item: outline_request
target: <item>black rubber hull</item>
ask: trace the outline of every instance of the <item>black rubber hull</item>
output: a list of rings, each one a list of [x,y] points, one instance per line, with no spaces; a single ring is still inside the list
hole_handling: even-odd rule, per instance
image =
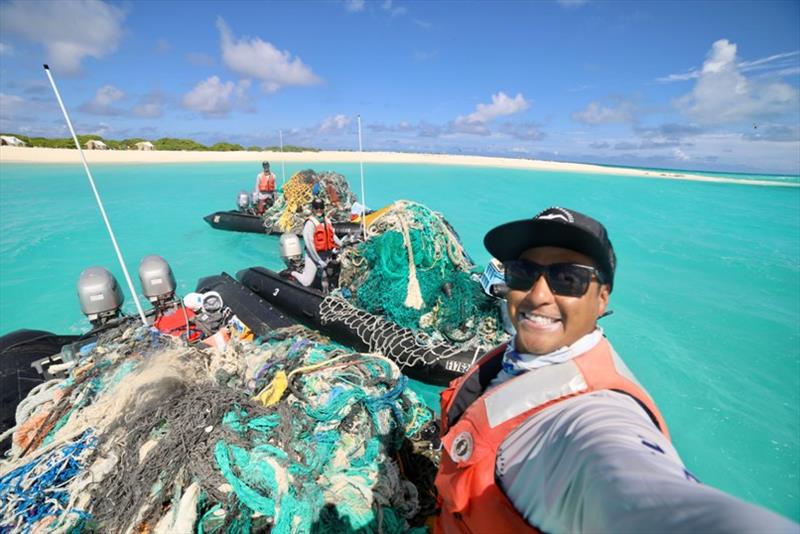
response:
[[[26,329],[14,331],[0,337],[0,433],[4,432],[15,425],[15,414],[18,403],[36,386],[44,382],[46,378],[30,365],[37,361],[59,353],[63,345],[76,341],[81,336],[65,335],[59,335],[44,331]],[[11,445],[7,439],[5,443],[0,444],[0,451],[5,450]]]
[[[243,322],[258,336],[266,335],[270,330],[298,324],[298,322],[238,282],[228,274],[223,272],[219,275],[215,275],[203,278],[198,281],[196,292],[215,291],[219,293],[225,305],[231,308],[238,318]]]
[[[237,272],[237,278],[243,285],[274,305],[309,326],[322,332],[338,342],[360,351],[370,351],[370,347],[361,337],[386,336],[386,332],[371,332],[357,331],[343,321],[337,320],[322,321],[320,307],[324,297],[319,291],[302,286],[262,267],[255,267]],[[473,350],[466,350],[450,355],[437,355],[434,349],[424,356],[429,363],[413,365],[403,365],[402,347],[387,349],[384,355],[395,361],[406,375],[422,382],[437,385],[445,385],[465,372],[471,365],[475,355]],[[393,324],[391,330],[398,335],[408,335],[409,331]]]
[[[258,233],[273,235],[279,235],[283,232],[276,228],[266,228],[260,216],[244,213],[234,210],[229,211],[219,211],[211,214],[204,217],[204,220],[212,227],[216,229],[239,232]],[[356,223],[343,222],[333,224],[336,234],[340,237],[348,235],[358,235],[361,231],[360,225]]]

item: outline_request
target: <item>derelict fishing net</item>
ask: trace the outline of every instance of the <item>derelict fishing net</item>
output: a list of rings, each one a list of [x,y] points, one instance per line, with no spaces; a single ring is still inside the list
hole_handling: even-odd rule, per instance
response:
[[[442,215],[420,204],[409,201],[399,201],[368,217],[369,223],[366,242],[356,247],[345,248],[342,254],[342,271],[339,282],[355,296],[354,303],[365,311],[383,316],[402,327],[424,332],[437,341],[460,344],[468,343],[491,347],[506,338],[496,302],[484,294],[476,276],[472,271],[474,267],[455,232]]]
[[[433,510],[432,477],[438,462],[437,431],[431,412],[411,390],[395,364],[381,355],[354,353],[300,326],[274,331],[260,345],[234,339],[222,350],[200,348],[128,323],[102,336],[61,384],[29,413],[41,421],[23,443],[15,432],[13,452],[0,465],[0,532],[70,531],[125,532],[350,532],[354,531],[403,532],[421,524]],[[18,421],[18,432],[27,421]]]
[[[318,173],[309,169],[297,172],[282,186],[282,194],[277,195],[275,202],[263,215],[264,224],[267,229],[300,234],[304,223],[310,214],[310,203],[315,196],[322,199],[325,203],[327,213],[332,222],[349,222],[351,208],[356,198],[344,176],[335,172],[325,171]]]

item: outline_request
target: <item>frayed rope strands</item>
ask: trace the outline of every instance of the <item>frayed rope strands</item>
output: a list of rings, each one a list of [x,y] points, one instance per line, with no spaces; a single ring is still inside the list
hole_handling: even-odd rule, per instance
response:
[[[46,524],[51,529],[59,525],[60,521],[70,514],[80,518],[86,515],[84,511],[69,508],[70,496],[68,485],[85,467],[88,460],[97,444],[97,438],[88,431],[75,442],[63,446],[24,465],[0,477],[0,501],[2,512],[0,516],[0,532],[15,532],[28,533],[38,529],[39,523]]]
[[[70,449],[63,442],[81,428],[93,439],[69,478],[42,482],[63,493],[53,514],[41,516],[36,526],[52,525],[61,531],[146,532],[161,534],[176,532],[351,532],[355,530],[402,532],[425,521],[419,510],[430,512],[424,484],[419,491],[401,472],[397,453],[432,426],[432,414],[408,387],[397,366],[381,355],[353,353],[312,331],[294,328],[270,332],[262,345],[235,341],[223,352],[203,350],[122,330],[102,340],[67,382],[73,389],[66,404],[71,414],[52,443],[32,450],[24,465],[12,465],[13,473],[24,473]],[[287,383],[268,408],[251,400],[283,374]],[[15,517],[6,522],[14,529]]]
[[[264,226],[269,230],[276,229],[283,232],[301,233],[304,222],[310,213],[309,206],[312,199],[316,196],[325,202],[326,212],[333,222],[345,222],[349,221],[351,207],[356,198],[344,176],[333,172],[325,172],[317,173],[309,169],[295,173],[284,185],[282,189],[282,194],[277,196],[275,204],[266,211],[263,216]]]

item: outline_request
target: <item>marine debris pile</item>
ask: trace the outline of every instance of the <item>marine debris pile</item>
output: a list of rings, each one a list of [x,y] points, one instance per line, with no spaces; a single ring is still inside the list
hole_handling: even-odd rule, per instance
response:
[[[274,204],[263,215],[264,224],[266,228],[283,232],[301,233],[304,222],[310,213],[309,208],[312,198],[321,198],[325,203],[326,211],[332,222],[348,222],[350,218],[350,210],[356,198],[344,176],[335,172],[325,171],[318,173],[309,169],[296,172],[282,187],[282,195],[278,195]]]
[[[424,333],[433,341],[460,344],[469,343],[484,347],[493,346],[506,338],[496,301],[484,294],[473,270],[474,266],[455,232],[442,215],[417,202],[398,201],[367,217],[367,240],[363,244],[343,249],[340,283],[357,307],[372,314],[381,315],[401,327]]]
[[[354,353],[300,326],[277,330],[256,343],[234,339],[223,350],[194,346],[128,322],[102,335],[64,381],[50,382],[28,397],[14,435],[12,452],[0,465],[0,532],[79,531],[122,532],[347,532],[351,531],[404,532],[421,525],[433,506],[429,475],[436,470],[436,426],[431,412],[411,390],[395,364],[381,355]]]

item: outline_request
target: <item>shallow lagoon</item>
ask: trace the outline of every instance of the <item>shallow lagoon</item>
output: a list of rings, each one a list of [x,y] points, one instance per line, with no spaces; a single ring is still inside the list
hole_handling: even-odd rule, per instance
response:
[[[800,520],[800,194],[800,188],[764,187],[538,171],[422,165],[366,164],[367,204],[376,208],[400,198],[415,200],[443,213],[458,231],[474,260],[483,265],[488,259],[481,240],[487,229],[511,218],[529,217],[547,206],[563,205],[591,214],[606,223],[620,261],[611,305],[615,313],[602,321],[608,337],[663,410],[676,445],[690,470],[703,481]],[[123,281],[122,273],[80,165],[3,164],[0,168],[0,334],[19,328],[37,328],[65,333],[89,329],[80,314],[74,287],[80,271],[89,265],[104,265]],[[132,275],[144,254],[159,253],[171,263],[182,293],[191,291],[200,276],[257,265],[278,268],[277,238],[212,230],[201,218],[210,212],[233,207],[238,190],[253,188],[259,164],[93,165],[93,173]],[[315,169],[345,173],[357,191],[358,164],[313,164]],[[436,388],[416,384],[430,402],[435,402]],[[287,175],[310,165],[286,164]],[[135,310],[129,295],[125,309]]]

